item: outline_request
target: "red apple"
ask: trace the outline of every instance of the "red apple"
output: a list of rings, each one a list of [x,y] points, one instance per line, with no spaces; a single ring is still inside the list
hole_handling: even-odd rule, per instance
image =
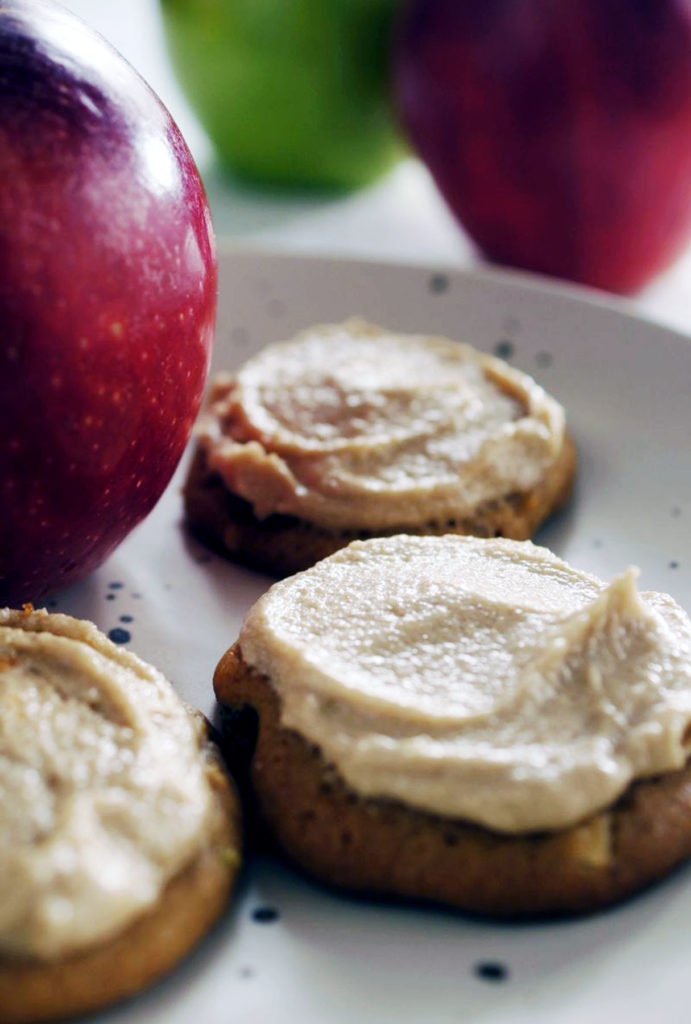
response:
[[[111,46],[69,12],[45,0],[2,0],[0,14],[0,604],[34,601],[92,571],[151,509],[168,482],[184,448],[200,402],[207,371],[215,314],[217,275],[214,241],[206,199],[194,162],[173,120],[142,79]]]
[[[492,260],[621,292],[635,291],[676,257],[691,234],[691,0],[571,0],[411,0],[400,22],[395,65],[395,88],[398,111],[410,137],[456,216],[486,255]]]

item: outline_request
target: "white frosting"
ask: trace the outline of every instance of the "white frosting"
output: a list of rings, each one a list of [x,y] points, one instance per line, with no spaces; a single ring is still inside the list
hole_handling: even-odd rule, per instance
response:
[[[686,731],[691,718],[691,622],[668,595],[637,592],[633,569],[607,585],[531,543],[458,537],[398,536],[353,544],[305,572],[277,584],[251,609],[239,639],[244,660],[268,677],[281,698],[282,723],[314,743],[360,795],[393,798],[433,813],[466,819],[500,831],[519,832],[566,827],[611,804],[633,780],[682,767],[688,754]]]
[[[61,957],[116,934],[157,901],[166,882],[196,856],[206,840],[212,805],[210,788],[204,774],[200,727],[160,673],[106,639],[92,624],[43,612],[23,613],[0,609],[0,952],[46,958]]]
[[[316,327],[293,340],[268,346],[233,375],[218,377],[197,432],[211,468],[220,474],[231,491],[249,501],[259,519],[276,512],[293,515],[330,529],[411,527],[464,515],[485,502],[535,487],[561,452],[564,434],[564,411],[530,377],[466,345],[444,339],[389,333],[355,319],[341,325]]]

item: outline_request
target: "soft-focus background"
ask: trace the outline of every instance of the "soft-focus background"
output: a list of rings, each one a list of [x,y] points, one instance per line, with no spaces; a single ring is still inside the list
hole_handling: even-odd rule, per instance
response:
[[[67,0],[66,5],[110,40],[146,78],[177,120],[198,162],[206,184],[218,237],[290,251],[314,252],[458,267],[471,266],[477,259],[471,243],[446,208],[428,173],[417,159],[407,157],[374,183],[341,195],[286,194],[275,189],[240,184],[219,173],[212,147],[174,74],[164,37],[158,0]],[[688,248],[679,260],[632,300],[638,310],[664,323],[691,331],[691,252]]]

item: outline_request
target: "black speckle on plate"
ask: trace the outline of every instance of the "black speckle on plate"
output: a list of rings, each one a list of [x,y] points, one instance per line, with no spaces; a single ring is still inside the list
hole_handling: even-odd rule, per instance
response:
[[[476,964],[474,970],[475,975],[482,980],[495,983],[506,981],[509,976],[509,969],[505,964],[494,961],[483,961]]]
[[[119,617],[119,621],[125,623],[130,623],[134,621],[133,616],[128,614],[124,614]]]
[[[254,977],[255,971],[253,967],[249,966],[242,966],[239,971],[240,977],[247,979]]]
[[[129,631],[119,627],[115,627],[108,632],[108,637],[113,643],[120,644],[128,643],[131,639],[131,635]]]
[[[513,342],[507,339],[502,339],[496,343],[494,350],[496,356],[505,360],[510,359],[513,355],[515,350]]]
[[[551,353],[547,352],[538,352],[535,357],[537,365],[541,368],[546,368],[552,365],[553,361],[553,357]]]
[[[109,589],[114,590],[118,590],[123,588],[124,584],[119,581],[113,581],[108,584]]]
[[[117,595],[114,593],[108,593],[106,596],[106,600],[112,601],[115,600]]]
[[[603,543],[602,540],[598,539],[594,539],[593,542],[593,548],[599,549],[603,547]]]
[[[504,322],[503,329],[507,334],[517,334],[521,332],[522,328],[521,322],[514,316],[508,316]]]
[[[269,923],[273,923],[278,920],[280,916],[279,911],[275,908],[267,906],[264,906],[253,909],[251,917],[255,922],[264,924]]]
[[[680,507],[674,505],[670,512],[672,518],[678,518],[682,516],[682,511]]]
[[[675,569],[679,568],[679,562],[676,560],[671,560],[669,563],[669,568],[671,569]]]
[[[428,283],[429,290],[434,294],[441,294],[447,291],[449,287],[449,278],[444,274],[438,273],[430,276]]]

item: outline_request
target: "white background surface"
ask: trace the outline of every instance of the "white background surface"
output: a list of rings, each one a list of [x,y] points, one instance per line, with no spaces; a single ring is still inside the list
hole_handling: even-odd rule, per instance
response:
[[[64,4],[105,35],[144,76],[171,111],[191,147],[205,179],[218,236],[284,248],[291,251],[332,253],[462,267],[474,263],[473,247],[448,212],[425,169],[416,160],[407,160],[380,182],[351,196],[334,199],[305,199],[254,191],[225,182],[215,170],[211,147],[176,82],[164,46],[157,0],[69,0]],[[662,322],[691,332],[691,249],[677,263],[635,299],[636,308]]]

